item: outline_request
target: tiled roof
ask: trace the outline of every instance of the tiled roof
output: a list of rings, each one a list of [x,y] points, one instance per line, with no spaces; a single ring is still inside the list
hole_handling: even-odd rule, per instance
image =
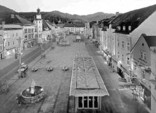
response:
[[[119,25],[124,24],[128,24],[132,26],[132,30],[133,30],[137,27],[147,18],[156,10],[156,5],[152,5],[152,6],[147,7],[135,10],[122,14],[121,14],[110,23],[112,23],[112,27],[115,28]]]
[[[155,46],[156,48],[156,36],[145,36],[144,34],[144,39],[145,39],[149,47]]]
[[[141,34],[144,33],[149,36],[156,36],[156,31],[155,33],[156,25],[156,21],[155,23],[156,17],[156,11],[148,17],[143,23],[142,21],[142,24],[135,29],[135,30],[130,33],[130,37],[132,38],[132,46],[136,43]]]
[[[70,90],[70,95],[77,96],[104,96],[109,95],[109,94],[105,86],[100,74],[99,73],[97,68],[92,58],[93,57],[76,57],[74,60],[72,74]]]
[[[141,37],[141,36],[144,37],[144,38],[147,43],[149,47],[156,47],[156,36],[148,36],[145,34],[141,34],[141,35],[137,41],[133,46],[132,45],[131,51],[133,51],[135,47],[139,41],[139,40]]]
[[[32,25],[33,25],[33,23],[24,18],[23,18],[18,15],[14,14],[13,13],[11,18],[11,15],[8,15],[4,20],[6,25],[7,24],[18,24],[23,26]]]

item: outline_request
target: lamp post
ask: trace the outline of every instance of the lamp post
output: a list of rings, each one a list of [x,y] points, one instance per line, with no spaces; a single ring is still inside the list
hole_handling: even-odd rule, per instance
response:
[[[19,60],[19,77],[21,74],[21,59],[22,61],[21,56],[21,37],[20,37],[16,40],[18,40],[18,48]]]

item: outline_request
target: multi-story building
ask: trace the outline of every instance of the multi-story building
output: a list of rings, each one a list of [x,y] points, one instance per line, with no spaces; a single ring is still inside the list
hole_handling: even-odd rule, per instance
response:
[[[156,27],[155,18],[156,20],[156,15],[155,11],[156,9],[156,5],[154,5],[148,7],[128,12],[127,13],[118,15],[117,17],[110,22],[109,23],[109,27],[105,26],[106,25],[103,26],[102,37],[101,42],[102,40],[102,49],[104,49],[105,53],[108,53],[109,55],[105,54],[107,58],[108,56],[111,57],[111,61],[115,61],[116,59],[116,64],[112,62],[112,67],[113,67],[117,66],[117,70],[120,76],[126,78],[129,82],[129,78],[131,81],[132,79],[130,75],[133,75],[138,80],[140,85],[137,89],[138,94],[145,104],[147,104],[148,108],[151,108],[151,113],[154,113],[154,108],[151,107],[155,105],[155,96],[150,96],[154,94],[155,94],[155,85],[150,85],[149,81],[148,81],[150,76],[151,78],[150,72],[150,68],[148,67],[152,66],[154,68],[149,62],[153,63],[154,61],[155,60],[150,59],[151,53],[150,55],[151,48],[150,44],[146,38],[156,36],[155,25]],[[136,63],[135,60],[138,58],[140,63]],[[114,58],[112,54],[112,53],[115,53]],[[140,34],[145,34],[144,33],[148,36],[146,36]],[[153,74],[154,76],[154,81],[155,79],[155,74]],[[154,37],[153,42],[156,40]],[[151,106],[150,103],[150,97],[151,99]],[[114,47],[113,45],[115,45],[115,49]]]
[[[4,26],[3,24],[3,29],[1,30],[2,34],[1,37],[2,35],[2,44],[3,48],[2,46],[3,50],[2,48],[3,52],[3,56],[4,58],[9,56],[11,55],[15,55],[16,51],[18,53],[20,48],[21,49],[22,49],[23,41],[24,41],[23,34],[23,30],[21,25],[9,24],[5,24]]]
[[[133,46],[132,42],[133,44],[132,38],[130,34],[134,32],[136,28],[137,28],[142,25],[142,21],[143,22],[155,11],[156,7],[156,5],[155,5],[148,7],[133,11],[132,11],[122,14],[117,15],[115,18],[111,19],[111,21],[107,22],[108,21],[106,18],[103,23],[103,29],[104,29],[102,34],[104,43],[102,45],[108,55],[106,55],[108,60],[114,69],[115,70],[123,77],[127,77],[129,73],[130,65],[130,51]],[[106,23],[104,23],[105,21],[106,21]]]
[[[156,109],[155,105],[156,107],[156,48],[152,48],[151,55],[151,75],[150,80],[151,78],[150,82],[151,80],[151,112],[149,113],[155,113]]]
[[[67,23],[64,25],[64,29],[69,32],[74,33],[82,34],[85,33],[85,25],[82,23]]]
[[[35,25],[31,22],[24,18],[19,16],[20,15],[13,14],[9,15],[6,19],[5,17],[5,20],[4,20],[6,24],[12,24],[21,25],[23,30],[23,36],[24,38],[22,48],[23,49],[29,48],[35,45],[36,45],[36,41],[34,35],[35,29]]]

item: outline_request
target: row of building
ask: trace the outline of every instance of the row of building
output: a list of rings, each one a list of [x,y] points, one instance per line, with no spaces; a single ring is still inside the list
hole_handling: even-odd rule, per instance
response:
[[[121,77],[126,79],[128,83],[129,82],[133,82],[136,83],[136,93],[139,98],[147,105],[147,109],[152,113],[156,113],[156,57],[156,21],[155,23],[156,17],[156,5],[153,5],[148,7],[132,11],[122,14],[117,13],[116,15],[110,18],[104,19],[99,22],[94,24],[92,28],[92,37],[98,40],[100,44],[100,49],[104,57],[107,61],[108,65],[110,65]]]
[[[0,26],[0,59],[7,57],[7,55],[19,53],[19,49],[21,50],[25,49],[30,48],[38,44],[39,43],[43,43],[41,42],[46,41],[52,38],[52,28],[53,26],[49,21],[42,19],[40,12],[40,9],[37,9],[37,13],[35,17],[34,18],[33,22],[29,21],[26,19],[16,14],[12,14],[7,16],[1,23],[2,23]]]

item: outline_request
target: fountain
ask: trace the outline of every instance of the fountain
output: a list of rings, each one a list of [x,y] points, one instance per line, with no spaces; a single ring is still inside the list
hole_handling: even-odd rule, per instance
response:
[[[18,103],[27,104],[31,104],[36,103],[40,101],[45,98],[46,95],[42,87],[40,86],[36,86],[36,84],[34,80],[32,80],[31,86],[26,89],[25,90],[21,92],[20,96],[17,97]]]

